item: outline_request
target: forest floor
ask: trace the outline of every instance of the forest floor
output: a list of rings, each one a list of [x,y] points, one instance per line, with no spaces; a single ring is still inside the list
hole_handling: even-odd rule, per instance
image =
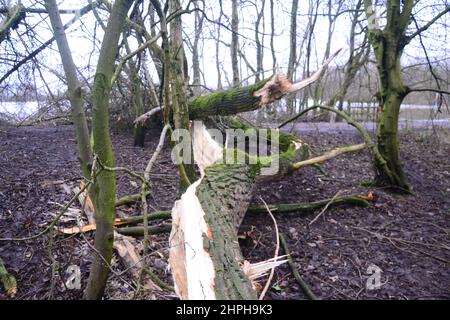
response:
[[[323,172],[313,167],[304,168],[284,180],[257,186],[253,202],[260,204],[260,195],[268,204],[316,201],[338,195],[374,193],[375,199],[368,208],[345,206],[328,208],[314,223],[310,224],[320,210],[306,216],[295,214],[275,215],[279,229],[284,233],[296,267],[313,292],[321,299],[450,299],[450,243],[449,238],[450,218],[450,131],[446,129],[437,131],[404,131],[401,136],[401,149],[406,171],[414,190],[414,195],[405,196],[369,184],[374,177],[369,150],[344,155],[322,164]],[[63,189],[79,185],[81,175],[77,159],[75,134],[71,126],[45,127],[0,128],[0,238],[27,237],[38,233],[48,226],[58,211],[73,196]],[[49,299],[51,277],[51,262],[48,251],[48,235],[27,241],[0,241],[0,255],[10,273],[17,278],[18,290],[15,299]],[[55,279],[54,299],[77,299],[82,297],[82,290],[70,290],[63,286],[68,276],[65,272],[70,265],[80,266],[83,288],[86,282],[92,253],[87,241],[93,241],[92,232],[84,236],[55,236],[52,253],[58,264]],[[273,222],[268,214],[247,214],[241,228],[246,235],[241,244],[246,259],[255,262],[273,257],[276,243]],[[170,159],[170,150],[166,145],[151,174],[153,188],[148,200],[150,211],[170,209],[178,196],[177,171]],[[132,134],[122,132],[111,135],[118,164],[142,172],[156,145],[158,133],[148,135],[145,148],[133,147]],[[114,257],[105,299],[132,299],[136,288],[120,259]],[[272,287],[266,297],[270,299],[307,299],[286,264],[276,269]],[[338,131],[325,133],[307,132],[301,137],[313,147],[316,154],[339,145],[359,143],[360,139],[354,132]],[[151,269],[170,284],[172,279],[166,270],[168,254],[168,234],[151,236],[149,258]],[[117,177],[119,196],[140,192],[140,183],[121,173]],[[138,298],[175,299],[173,292],[146,292]],[[365,283],[373,283],[370,268],[381,268],[380,286],[370,290]],[[140,205],[136,202],[133,206],[119,207],[118,215],[140,215]],[[67,217],[61,225],[76,224]],[[0,299],[7,299],[4,291],[0,287]]]

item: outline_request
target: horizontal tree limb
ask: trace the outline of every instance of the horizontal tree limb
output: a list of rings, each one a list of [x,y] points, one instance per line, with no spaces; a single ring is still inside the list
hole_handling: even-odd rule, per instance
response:
[[[323,207],[329,203],[331,206],[348,205],[354,205],[364,207],[369,206],[369,201],[365,200],[365,196],[354,194],[353,195],[343,196],[332,199],[327,199],[304,203],[275,204],[269,205],[269,207],[273,214],[297,213],[298,214],[307,214]],[[148,215],[149,220],[166,219],[171,219],[171,210],[166,211],[159,211],[151,213]],[[143,216],[134,216],[136,217],[125,218],[120,220],[121,225],[129,225],[141,223],[143,222]],[[256,214],[263,213],[267,213],[265,206],[252,206],[248,208],[247,213],[252,213]]]
[[[327,152],[323,155],[306,160],[294,163],[291,167],[295,170],[301,169],[299,168],[309,165],[317,164],[333,158],[339,155],[350,152],[358,151],[363,149],[367,147],[367,146],[364,142],[363,144],[353,145],[342,147],[336,148]]]
[[[224,116],[254,110],[280,99],[287,94],[301,90],[318,79],[325,71],[328,65],[341,50],[338,50],[330,56],[318,70],[311,76],[296,83],[292,83],[283,75],[278,73],[269,78],[263,80],[249,86],[235,88],[195,97],[188,102],[189,106],[189,115],[190,119],[203,119],[207,117],[220,115]]]
[[[268,205],[273,214],[293,213],[302,214],[307,214],[312,212],[325,206],[329,203],[333,206],[346,205],[353,205],[365,207],[369,206],[369,202],[359,195],[354,194],[346,196],[338,197],[334,199],[327,199],[306,203],[302,203],[282,204]],[[253,206],[248,209],[247,213],[266,213],[267,211],[264,206]]]
[[[282,233],[279,234],[280,242],[286,255],[288,260],[288,264],[291,270],[294,277],[302,289],[305,294],[312,300],[317,300],[318,298],[317,297],[312,291],[307,284],[303,279],[299,273],[294,263],[287,245],[287,243]]]
[[[140,226],[136,227],[127,227],[117,228],[116,231],[122,235],[138,237],[136,236],[143,236],[144,234],[144,228],[143,226]],[[170,232],[172,228],[172,224],[161,224],[163,225],[155,226],[149,226],[148,229],[148,233],[151,235],[157,234],[166,233]]]
[[[138,193],[136,194],[135,194],[124,196],[116,200],[115,206],[117,207],[125,205],[128,205],[141,200],[141,195],[142,194]],[[150,193],[150,191],[146,191],[146,195],[147,197]]]

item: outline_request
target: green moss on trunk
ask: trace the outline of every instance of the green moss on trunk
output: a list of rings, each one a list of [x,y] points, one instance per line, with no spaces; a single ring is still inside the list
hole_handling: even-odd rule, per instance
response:
[[[205,177],[197,188],[197,195],[205,214],[205,219],[209,226],[212,237],[204,241],[205,248],[209,253],[213,261],[216,273],[215,282],[216,299],[227,299],[251,300],[257,298],[256,293],[253,289],[249,280],[243,272],[241,267],[244,260],[237,239],[237,228],[240,224],[250,203],[255,178],[249,165],[214,165],[206,169]]]
[[[262,88],[271,78],[268,78],[255,84],[245,87],[233,88],[228,90],[215,92],[213,93],[197,97],[189,101],[189,115],[190,119],[198,119],[205,118],[209,116],[220,115],[230,115],[252,110],[257,109],[259,106],[260,98],[253,96],[254,92]]]
[[[118,43],[128,10],[133,2],[132,0],[115,0],[105,33],[100,52],[99,59],[94,80],[93,98],[93,119],[92,123],[93,141],[93,150],[99,161],[105,166],[114,167],[115,162],[109,130],[109,99],[114,63],[118,50]],[[91,189],[90,194],[95,210],[95,219],[97,227],[95,234],[95,247],[97,252],[93,254],[93,260],[87,286],[84,295],[85,299],[101,299],[106,285],[112,254],[113,236],[113,223],[115,210],[116,176],[114,171],[101,170],[98,174]]]

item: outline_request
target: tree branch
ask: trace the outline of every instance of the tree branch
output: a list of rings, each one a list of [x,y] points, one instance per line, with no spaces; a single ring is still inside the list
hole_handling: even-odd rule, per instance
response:
[[[441,12],[437,15],[431,20],[426,24],[420,28],[415,32],[411,35],[407,37],[407,42],[409,42],[415,37],[421,33],[425,31],[440,18],[450,11],[450,5],[447,5],[446,9]]]
[[[16,64],[9,70],[0,78],[0,84],[5,81],[8,77],[16,71],[23,65],[35,57],[42,51],[48,47],[55,39],[54,35],[53,37],[48,40],[35,50]],[[64,25],[64,31],[83,16],[89,12],[95,7],[99,6],[102,1],[98,0],[93,3],[86,6],[79,10],[79,14],[72,18],[69,22]]]
[[[344,153],[352,152],[361,150],[367,147],[367,146],[364,142],[363,144],[353,145],[342,147],[336,148],[323,154],[323,155],[306,160],[294,163],[291,167],[295,170],[301,169],[299,168],[309,165],[317,164],[333,158]]]
[[[434,92],[436,93],[450,95],[450,91],[440,90],[441,89],[425,88],[409,88],[408,91],[408,93],[415,92]]]

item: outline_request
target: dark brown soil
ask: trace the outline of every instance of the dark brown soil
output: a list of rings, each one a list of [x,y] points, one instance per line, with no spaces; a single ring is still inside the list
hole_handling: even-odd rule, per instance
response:
[[[278,226],[285,236],[297,268],[312,290],[320,299],[450,299],[450,242],[448,236],[450,225],[450,148],[449,131],[440,131],[438,136],[429,132],[403,133],[402,138],[402,155],[407,173],[414,190],[414,195],[404,196],[382,188],[368,186],[374,175],[368,151],[344,155],[322,165],[323,172],[311,167],[301,170],[285,180],[257,186],[253,202],[260,204],[260,196],[268,203],[308,202],[332,197],[337,194],[373,193],[376,199],[369,208],[349,207],[329,208],[314,223],[309,225],[318,212],[306,216],[276,215]],[[52,127],[0,128],[0,238],[25,237],[36,234],[51,222],[57,212],[72,196],[62,189],[63,184],[74,188],[81,179],[76,153],[76,143],[73,128],[66,126]],[[10,272],[18,279],[17,299],[49,299],[51,276],[51,262],[48,252],[48,234],[36,239],[25,241],[0,241],[0,255]],[[85,239],[79,236],[55,237],[52,253],[58,263],[54,294],[55,299],[77,299],[82,297],[82,290],[67,290],[63,284],[68,276],[65,272],[71,264],[81,267],[83,287],[87,278],[92,252]],[[241,245],[247,259],[252,262],[271,258],[275,250],[275,236],[274,227],[268,214],[248,214],[241,227],[247,236]],[[152,178],[153,188],[148,202],[152,210],[170,209],[178,196],[177,172],[170,159],[170,150],[166,147],[153,170]],[[142,172],[156,145],[158,133],[148,136],[145,149],[132,147],[133,139],[130,133],[115,133],[112,137],[118,165]],[[114,258],[105,298],[110,299],[133,299],[135,285],[119,259]],[[273,286],[267,295],[269,299],[306,299],[286,264],[276,269]],[[360,142],[359,138],[352,132],[310,133],[303,137],[318,153],[339,145]],[[166,270],[168,250],[166,234],[151,238],[149,258],[153,271],[170,284],[171,279]],[[139,192],[140,183],[123,174],[118,174],[118,196]],[[371,264],[381,268],[381,288],[368,290],[365,284],[370,275],[365,273]],[[174,295],[169,292],[146,292],[141,298],[173,299]],[[119,214],[134,215],[140,214],[139,204],[122,208]],[[6,299],[5,291],[0,287],[0,299]],[[76,221],[66,221],[59,225],[74,225]],[[86,239],[92,242],[92,234],[87,234]]]

